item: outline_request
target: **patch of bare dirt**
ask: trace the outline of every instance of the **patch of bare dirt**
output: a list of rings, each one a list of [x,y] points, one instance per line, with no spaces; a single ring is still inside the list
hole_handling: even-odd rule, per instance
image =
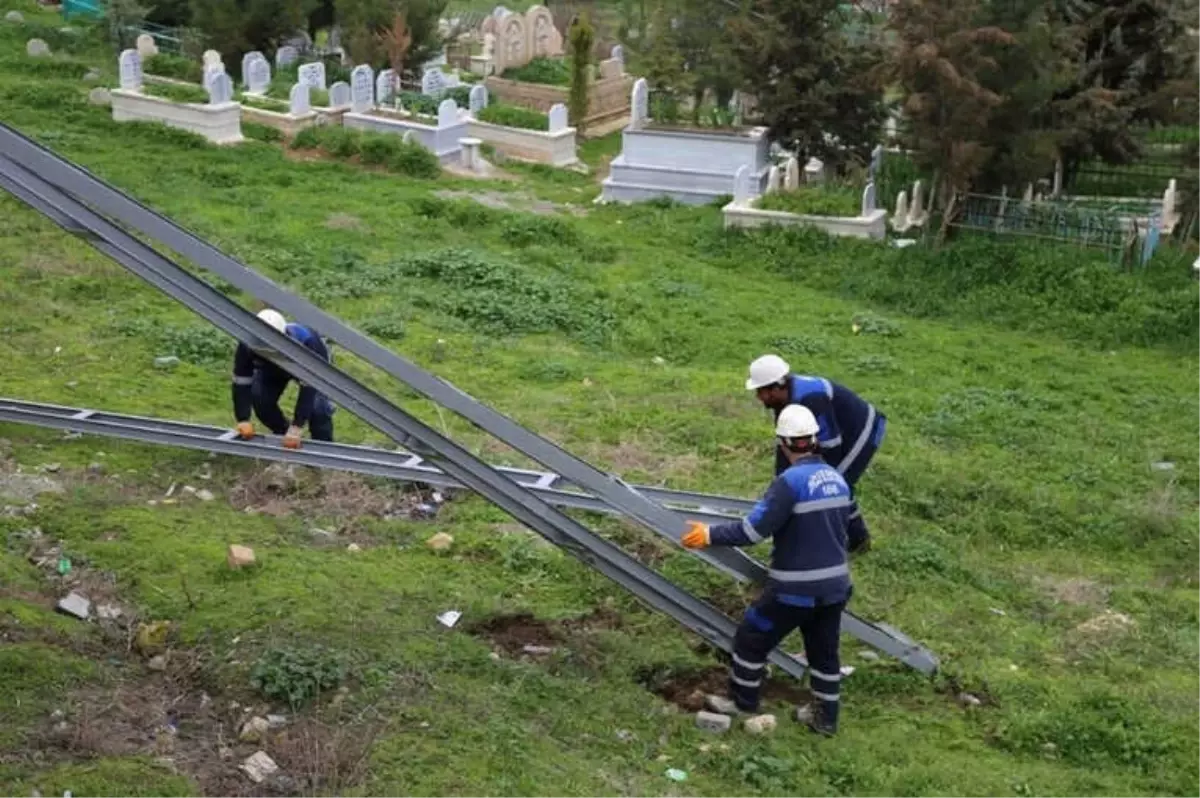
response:
[[[1078,636],[1098,642],[1124,636],[1136,629],[1137,625],[1135,620],[1131,617],[1122,613],[1110,610],[1106,610],[1078,625],[1073,632]]]
[[[516,192],[512,193],[485,191],[470,191],[442,190],[434,193],[438,197],[444,199],[469,199],[492,209],[528,212],[538,215],[553,215],[564,209],[575,215],[587,215],[585,210],[574,208],[565,208],[554,203],[538,199],[523,193]]]
[[[562,642],[562,637],[550,624],[534,617],[531,613],[519,613],[515,614],[494,616],[467,627],[468,633],[488,639],[493,645],[511,655],[519,655],[526,652],[526,647],[553,648]]]
[[[701,458],[696,453],[668,454],[667,447],[643,440],[637,436],[623,440],[617,445],[593,444],[588,447],[586,459],[603,464],[609,470],[620,475],[625,475],[637,472],[651,476],[656,481],[669,477],[686,478],[696,476],[702,465]]]
[[[1035,578],[1036,585],[1056,602],[1079,606],[1101,607],[1107,601],[1109,589],[1092,580],[1081,577],[1069,577],[1040,576]]]
[[[214,660],[208,649],[180,647],[169,633],[163,655],[150,659],[138,653],[134,640],[140,619],[135,607],[122,601],[115,576],[76,561],[68,573],[60,575],[57,566],[62,545],[47,536],[37,536],[30,542],[29,557],[46,575],[42,592],[0,587],[0,595],[48,608],[67,590],[75,590],[92,600],[93,623],[81,626],[78,636],[43,627],[30,631],[32,638],[107,664],[100,678],[77,689],[30,734],[25,749],[6,756],[6,764],[37,760],[39,766],[110,756],[147,756],[196,781],[204,795],[253,796],[340,794],[353,790],[365,778],[367,756],[384,722],[361,713],[352,716],[342,710],[338,696],[326,706],[307,709],[300,715],[266,704],[247,691],[231,691],[214,681]],[[261,749],[279,765],[279,773],[256,785],[237,766]],[[282,719],[259,740],[240,741],[239,734],[248,719],[275,713]],[[10,642],[27,638],[0,617],[0,640]],[[98,616],[99,606],[119,608],[117,617]]]
[[[367,231],[366,225],[358,217],[345,213],[337,212],[328,216],[324,223],[324,227],[333,230],[344,230]]]
[[[245,475],[230,491],[229,498],[232,504],[250,511],[279,517],[295,514],[329,517],[343,521],[363,516],[384,517],[410,517],[418,505],[426,501],[418,491],[401,487],[392,483],[385,487],[373,485],[365,478],[344,472],[312,470],[274,464]]]
[[[696,712],[704,709],[704,699],[706,694],[727,695],[729,672],[727,668],[719,666],[678,671],[666,666],[654,666],[640,670],[635,676],[636,681],[644,687],[667,701],[689,712]],[[796,705],[808,703],[812,700],[810,692],[788,677],[779,676],[765,678],[761,695],[764,701],[779,701]]]

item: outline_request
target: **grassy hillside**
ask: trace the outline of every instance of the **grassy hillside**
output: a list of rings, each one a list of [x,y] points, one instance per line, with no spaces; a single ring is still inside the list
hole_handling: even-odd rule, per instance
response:
[[[788,685],[777,677],[768,707],[781,717],[773,736],[704,736],[681,706],[720,663],[692,637],[474,496],[454,495],[434,520],[414,517],[414,489],[335,474],[285,474],[243,461],[0,424],[0,583],[0,793],[111,794],[1195,794],[1197,783],[1197,295],[1187,260],[1162,256],[1143,274],[1122,274],[1078,251],[965,242],[936,253],[794,234],[724,234],[716,208],[594,207],[595,177],[513,166],[514,181],[410,180],[257,142],[219,150],[178,132],[110,121],[108,109],[88,105],[82,75],[95,63],[112,85],[116,61],[30,6],[19,6],[30,24],[0,26],[0,117],[523,423],[626,479],[752,497],[771,477],[770,419],[740,387],[747,362],[766,350],[854,387],[889,414],[889,439],[860,487],[878,545],[854,564],[856,611],[898,626],[943,657],[944,672],[929,680],[886,661],[868,661],[848,637],[842,734],[820,741],[786,718]],[[9,197],[0,197],[0,395],[228,425],[231,340]],[[734,614],[750,599],[727,580],[628,524],[581,516],[669,576]],[[513,453],[337,350],[336,362],[495,462],[521,462]],[[125,611],[118,620],[84,625],[50,611],[70,584]],[[171,621],[166,670],[154,670],[133,644],[138,621]],[[281,765],[282,780],[255,786],[235,766],[261,747]],[[265,744],[237,741],[242,720],[268,711],[288,716]],[[340,410],[338,439],[382,443],[383,437]],[[259,566],[234,573],[223,562],[228,543],[254,546]],[[26,59],[23,42],[35,34],[51,42],[53,60]],[[28,503],[34,474],[60,487]],[[455,537],[445,553],[423,544],[439,530]],[[452,631],[434,620],[448,608],[464,612]],[[154,368],[155,356],[180,357],[178,368]],[[612,152],[612,141],[590,145],[589,158]]]

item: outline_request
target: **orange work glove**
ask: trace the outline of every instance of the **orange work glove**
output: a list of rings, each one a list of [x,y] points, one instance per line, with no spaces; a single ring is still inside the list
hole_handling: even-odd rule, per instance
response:
[[[301,428],[294,425],[289,427],[286,434],[283,439],[283,447],[291,449],[299,449],[301,446]]]
[[[688,521],[689,531],[682,536],[681,542],[684,547],[691,549],[704,548],[710,545],[710,534],[708,525],[702,523],[697,521]]]
[[[251,439],[255,437],[255,431],[254,426],[250,421],[237,423],[236,430],[239,438],[246,440]]]

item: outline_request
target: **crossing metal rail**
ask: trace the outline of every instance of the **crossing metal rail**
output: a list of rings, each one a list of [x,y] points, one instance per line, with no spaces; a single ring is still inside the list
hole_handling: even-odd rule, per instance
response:
[[[301,450],[285,449],[276,436],[257,436],[248,442],[236,438],[236,432],[225,428],[5,398],[0,398],[0,420],[24,424],[258,459],[352,472],[445,488],[461,488],[463,483],[446,474],[421,456],[407,451],[307,440]],[[743,517],[752,507],[754,502],[736,497],[682,491],[650,486],[634,486],[639,492],[680,512],[685,518],[718,524]],[[847,611],[843,617],[843,631],[924,673],[934,673],[939,663],[932,653],[889,625],[864,620]],[[556,487],[560,478],[552,473],[495,465],[495,470],[540,496],[554,506],[612,514],[617,513],[610,505],[579,491]]]
[[[392,450],[366,446],[306,440],[302,449],[284,449],[278,436],[260,434],[247,442],[236,437],[236,432],[226,428],[50,404],[34,403],[0,396],[0,420],[217,453],[345,471],[446,488],[463,488],[462,484],[420,456],[402,449]],[[647,486],[635,486],[638,491],[679,511],[687,518],[717,524],[740,518],[752,508],[754,502],[740,498],[672,490]],[[552,473],[494,465],[495,470],[542,497],[551,505],[611,514],[615,509],[590,495],[556,486],[559,477]]]
[[[259,275],[80,168],[61,159],[5,125],[0,127],[0,186],[90,244],[237,339],[263,349],[265,356],[323,391],[343,407],[441,467],[444,475],[485,496],[545,537],[601,571],[645,601],[722,648],[730,650],[733,625],[729,619],[661,577],[553,507],[514,478],[501,473],[287,337],[269,328],[231,300],[96,212],[89,205],[184,254],[200,266],[332,337],[338,344],[368,360],[441,405],[459,413],[533,459],[559,469],[559,473],[540,475],[547,483],[574,484],[622,515],[631,517],[677,545],[684,519],[617,478],[607,475],[365,337]],[[936,658],[887,626],[866,623],[846,613],[846,631],[927,673],[937,668]],[[738,550],[710,549],[695,554],[737,579],[762,581],[764,566]],[[777,653],[772,659],[786,672],[799,677],[804,668],[796,659]]]

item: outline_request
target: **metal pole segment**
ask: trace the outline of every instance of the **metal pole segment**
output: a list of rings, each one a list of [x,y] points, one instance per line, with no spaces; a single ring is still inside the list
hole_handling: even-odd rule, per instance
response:
[[[687,528],[682,517],[628,489],[623,483],[478,401],[460,389],[371,340],[320,309],[231,258],[198,237],[75,164],[69,163],[6,125],[0,124],[0,152],[44,179],[114,219],[132,227],[261,300],[293,316],[436,403],[463,416],[523,454],[557,472],[564,479],[584,489],[676,544]],[[731,548],[702,553],[701,557],[725,572],[761,583],[766,572],[742,552]]]
[[[85,229],[87,242],[229,334],[251,346],[262,347],[264,356],[316,387],[350,411],[400,443],[430,448],[444,471],[504,509],[520,521],[621,585],[649,606],[663,612],[723,650],[731,652],[735,623],[709,605],[700,601],[498,472],[465,450],[314,354],[300,343],[269,327],[212,287],[7,158],[0,158],[0,186],[69,230]],[[806,668],[792,656],[776,650],[770,660],[793,677],[802,678]]]
[[[407,465],[414,457],[408,453],[355,445],[310,441],[300,450],[283,449],[276,436],[260,436],[250,441],[237,440],[224,428],[0,398],[0,420],[237,456],[353,472],[450,488],[461,488],[463,484],[430,465]],[[843,632],[893,656],[923,673],[933,673],[939,662],[930,652],[885,625],[867,622],[847,611],[843,616]],[[496,470],[511,475],[520,484],[543,495],[553,505],[612,514],[614,509],[588,495],[540,487],[540,473],[496,466]],[[663,501],[708,502],[713,498],[730,507],[740,505],[743,512],[753,503],[737,498],[671,491],[638,485],[636,489],[658,497]],[[680,508],[686,517],[710,523],[720,523],[739,516],[714,513],[710,507],[701,505],[701,509]]]
[[[277,436],[261,435],[250,441],[236,439],[236,434],[224,428],[190,424],[151,418],[92,411],[90,416],[67,415],[54,406],[0,398],[0,420],[220,453],[258,459],[352,472],[447,488],[463,488],[461,483],[430,464],[407,466],[412,457],[409,452],[307,440],[301,450],[283,449]],[[552,505],[612,514],[617,512],[608,505],[586,494],[542,487],[541,473],[493,466],[499,472],[505,474],[524,487],[539,494]],[[681,508],[686,517],[710,523],[734,521],[739,516]],[[673,491],[662,491],[662,501],[672,501]],[[731,503],[742,501],[731,497],[720,497]],[[687,499],[704,495],[680,493]]]

